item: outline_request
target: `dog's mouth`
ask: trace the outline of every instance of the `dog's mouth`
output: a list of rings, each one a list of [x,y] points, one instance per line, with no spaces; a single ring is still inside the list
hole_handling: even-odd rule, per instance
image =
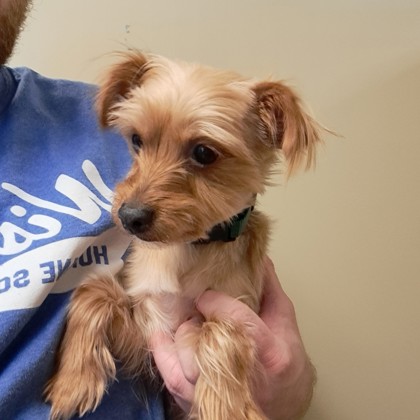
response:
[[[202,236],[202,232],[199,232],[191,223],[186,230],[180,228],[186,224],[177,223],[173,223],[169,226],[165,227],[163,223],[160,223],[156,212],[152,207],[145,205],[131,205],[124,202],[117,212],[118,219],[116,219],[128,233],[132,235],[142,242],[160,244],[186,243],[195,241]]]
[[[133,233],[127,230],[131,234],[139,241],[144,243],[151,244],[161,245],[162,246],[179,243],[197,243],[209,236],[206,233],[198,234],[194,232],[183,232],[176,235],[164,232],[157,232],[155,229],[151,228],[150,231],[139,233]]]
[[[181,237],[176,238],[164,237],[158,236],[151,233],[149,234],[143,233],[141,234],[132,234],[136,241],[149,247],[163,247],[175,244],[189,244],[202,243],[206,242],[206,241],[207,235],[203,235],[199,236],[195,235],[184,235]]]
[[[159,222],[156,212],[152,207],[145,205],[131,205],[123,202],[117,213],[119,221],[124,229],[140,241],[145,243],[161,245],[179,243],[206,244],[212,242],[232,242],[244,232],[248,220],[254,206],[246,208],[239,213],[231,217],[230,220],[212,225],[207,229],[196,227],[190,218],[190,225],[185,229],[187,223],[174,223],[171,220],[171,226],[164,226],[164,224]]]
[[[173,243],[171,242],[165,242],[160,240],[156,240],[153,238],[145,238],[138,235],[133,235],[135,242],[146,248],[161,248],[172,245]]]

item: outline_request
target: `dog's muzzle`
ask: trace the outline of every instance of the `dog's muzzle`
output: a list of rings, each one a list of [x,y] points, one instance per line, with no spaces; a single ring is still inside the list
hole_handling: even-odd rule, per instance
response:
[[[118,216],[124,228],[129,232],[134,235],[140,234],[146,232],[152,225],[154,219],[155,213],[154,209],[148,206],[142,205],[133,207],[125,202],[118,211]]]

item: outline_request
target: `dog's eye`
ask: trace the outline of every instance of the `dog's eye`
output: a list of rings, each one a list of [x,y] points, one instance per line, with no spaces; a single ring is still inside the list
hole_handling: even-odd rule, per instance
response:
[[[132,137],[132,144],[135,151],[137,152],[142,148],[143,144],[143,142],[139,134],[133,134]]]
[[[195,161],[202,165],[208,165],[214,163],[217,159],[218,158],[218,154],[211,148],[201,144],[199,144],[193,149],[193,153],[192,156]]]

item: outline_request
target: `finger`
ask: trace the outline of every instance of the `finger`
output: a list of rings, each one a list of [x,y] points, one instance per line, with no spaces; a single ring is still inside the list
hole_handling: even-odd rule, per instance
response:
[[[295,314],[293,304],[281,286],[280,282],[276,273],[274,265],[270,259],[266,257],[264,262],[263,289],[263,294],[261,302],[261,306],[259,315],[271,328],[271,321],[275,321],[277,325],[280,318],[295,319]]]
[[[194,386],[185,378],[178,356],[177,350],[171,337],[161,332],[156,332],[151,338],[150,342],[155,362],[168,390],[180,406],[185,412],[189,412],[191,401],[193,400],[194,392]]]
[[[203,293],[197,302],[197,308],[207,320],[212,319],[227,319],[237,321],[239,325],[244,325],[250,335],[256,344],[260,359],[263,364],[272,359],[271,351],[275,346],[276,342],[276,338],[261,318],[244,303],[225,294],[210,290]]]
[[[200,313],[204,316],[206,320],[215,319],[234,319],[243,323],[252,322],[259,322],[253,311],[243,302],[224,293],[212,290],[206,290],[199,298],[196,303],[196,307]]]
[[[195,357],[198,339],[199,339],[203,319],[197,316],[188,320],[181,325],[176,332],[175,337],[175,343],[180,364],[184,375],[189,382],[195,385],[199,376],[199,368],[196,362]]]

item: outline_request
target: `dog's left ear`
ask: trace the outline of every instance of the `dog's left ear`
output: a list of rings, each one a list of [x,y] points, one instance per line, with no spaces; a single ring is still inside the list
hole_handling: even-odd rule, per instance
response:
[[[320,140],[320,135],[321,127],[303,108],[297,95],[287,86],[279,82],[262,82],[253,87],[256,99],[256,109],[258,121],[258,130],[261,140],[269,146],[273,146],[282,150],[288,164],[288,174],[290,175],[306,161],[305,166],[306,169],[310,168],[315,162],[315,146]]]
[[[124,100],[133,88],[139,85],[147,70],[148,57],[143,53],[139,51],[131,51],[123,53],[123,59],[112,67],[107,73],[100,84],[98,93],[96,99],[96,107],[100,123],[103,127],[110,126],[110,113],[115,107],[115,105]]]

